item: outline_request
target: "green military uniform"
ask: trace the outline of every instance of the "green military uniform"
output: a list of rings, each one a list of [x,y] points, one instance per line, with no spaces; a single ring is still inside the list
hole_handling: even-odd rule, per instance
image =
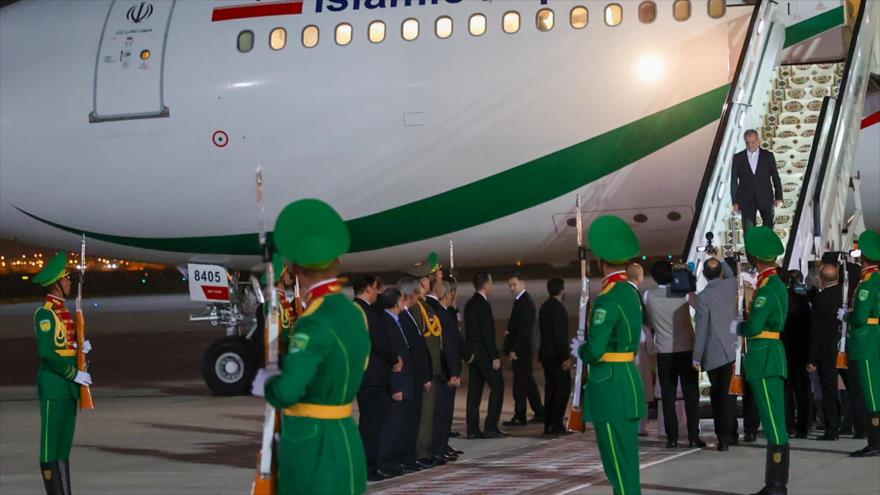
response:
[[[628,281],[625,270],[608,275],[603,281],[603,289],[593,302],[590,316],[589,339],[578,350],[579,358],[589,365],[588,379],[584,387],[583,403],[584,419],[594,424],[604,469],[615,493],[619,495],[640,495],[638,440],[638,421],[647,414],[640,375],[634,364],[634,358],[639,346],[643,316],[638,290]],[[621,265],[639,253],[639,243],[631,228],[622,220],[613,216],[604,216],[597,219],[590,228],[589,239],[592,250],[601,259],[613,265]]]
[[[748,349],[744,363],[746,378],[752,388],[767,442],[765,488],[759,493],[778,494],[786,493],[789,462],[789,439],[785,416],[784,380],[787,376],[787,361],[784,347],[780,339],[788,312],[788,293],[774,266],[759,274],[757,287],[747,320],[738,325],[737,334],[749,338]],[[784,251],[781,241],[771,228],[761,226],[752,228],[746,233],[745,246],[747,253],[756,259],[768,263],[773,263]]]
[[[270,379],[265,386],[266,400],[284,413],[278,462],[278,494],[356,494],[366,491],[366,464],[363,447],[357,426],[351,416],[351,404],[359,389],[370,351],[370,338],[363,312],[344,295],[337,280],[333,279],[310,288],[306,310],[296,323],[288,355],[284,358],[281,375]],[[306,269],[322,269],[327,267],[349,248],[349,234],[344,222],[332,208],[318,200],[300,200],[283,209],[276,224],[275,241],[280,252],[293,263]]]
[[[37,380],[37,393],[40,405],[41,428],[40,437],[40,465],[47,493],[66,493],[63,487],[69,488],[69,459],[73,441],[77,411],[77,402],[80,397],[79,385],[73,381],[77,377],[76,344],[76,328],[72,316],[65,306],[64,299],[47,294],[44,304],[37,309],[34,315],[34,326],[40,364]],[[67,275],[67,255],[58,252],[32,281],[46,287],[51,286]]]
[[[877,266],[880,261],[880,234],[874,231],[866,231],[859,237],[859,244],[864,260],[861,278],[854,295],[852,312],[846,316],[846,321],[850,325],[847,343],[847,353],[851,368],[856,368],[861,381],[866,404],[871,416],[867,430],[868,444],[864,449],[851,453],[856,457],[875,456],[880,455],[880,273]]]

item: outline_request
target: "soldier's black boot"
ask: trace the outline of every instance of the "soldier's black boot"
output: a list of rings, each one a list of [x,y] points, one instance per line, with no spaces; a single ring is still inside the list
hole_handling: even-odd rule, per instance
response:
[[[57,460],[49,463],[40,463],[41,475],[43,480],[47,495],[64,495],[62,483],[62,476]]]
[[[787,484],[789,476],[790,445],[768,445],[765,466],[765,487],[754,495],[787,495]]]
[[[867,429],[866,434],[868,445],[862,449],[851,453],[850,456],[855,457],[867,457],[880,456],[880,413],[872,413]]]
[[[66,460],[60,460],[58,461],[61,478],[62,486],[64,495],[72,495],[72,489],[70,481],[70,475],[69,460],[65,459]]]

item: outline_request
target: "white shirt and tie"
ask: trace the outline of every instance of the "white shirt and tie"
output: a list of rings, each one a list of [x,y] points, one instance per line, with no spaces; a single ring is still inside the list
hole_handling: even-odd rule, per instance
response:
[[[759,154],[760,152],[760,148],[753,152],[747,149],[746,151],[749,164],[753,175],[755,175],[757,170]]]

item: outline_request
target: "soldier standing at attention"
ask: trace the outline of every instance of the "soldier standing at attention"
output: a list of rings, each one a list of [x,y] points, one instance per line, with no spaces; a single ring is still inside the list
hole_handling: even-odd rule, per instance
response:
[[[880,456],[880,273],[878,273],[878,262],[880,262],[880,233],[869,230],[862,233],[859,239],[859,247],[862,252],[863,264],[860,282],[855,292],[852,312],[847,315],[839,315],[850,324],[850,333],[847,343],[847,354],[852,367],[857,368],[867,408],[870,414],[870,419],[867,426],[866,434],[868,443],[866,447],[849,455],[855,457]]]
[[[359,390],[370,351],[370,339],[364,314],[343,292],[337,277],[340,271],[339,257],[349,249],[350,237],[347,227],[337,212],[325,203],[314,199],[304,199],[290,204],[280,214],[275,226],[274,239],[279,252],[290,261],[301,284],[306,287],[307,308],[296,323],[288,355],[284,358],[280,375],[276,376],[264,369],[259,370],[253,385],[255,395],[265,394],[267,402],[284,412],[278,460],[278,494],[358,494],[365,491],[367,470],[360,433],[352,417],[352,402]]]
[[[639,420],[647,415],[642,384],[634,362],[635,355],[639,347],[643,316],[640,298],[636,288],[627,282],[626,263],[639,253],[639,242],[631,228],[621,218],[607,215],[596,219],[590,228],[589,241],[592,251],[600,260],[605,276],[601,291],[592,304],[589,332],[586,342],[576,337],[572,342],[572,355],[590,366],[583,401],[584,419],[594,424],[604,469],[616,495],[640,495],[638,443]]]
[[[777,273],[776,258],[784,253],[784,248],[779,238],[771,228],[762,226],[749,229],[745,237],[745,249],[753,264],[759,272],[755,296],[747,321],[734,321],[738,334],[749,339],[744,364],[745,376],[753,391],[767,442],[767,451],[765,465],[765,486],[757,495],[783,495],[787,493],[789,462],[789,438],[786,425],[784,383],[787,373],[786,353],[779,335],[783,331],[788,311],[788,291]]]
[[[65,306],[65,298],[70,294],[71,282],[67,269],[67,255],[58,252],[45,266],[41,272],[34,277],[33,282],[47,288],[48,292],[44,304],[36,310],[34,317],[35,333],[37,338],[40,363],[37,381],[37,391],[40,404],[41,431],[40,440],[40,467],[47,495],[67,495],[71,493],[69,458],[73,441],[77,410],[77,402],[80,397],[80,385],[92,384],[90,374],[77,370],[76,349],[76,328],[71,314]],[[91,349],[90,341],[85,341],[83,352],[88,353]]]

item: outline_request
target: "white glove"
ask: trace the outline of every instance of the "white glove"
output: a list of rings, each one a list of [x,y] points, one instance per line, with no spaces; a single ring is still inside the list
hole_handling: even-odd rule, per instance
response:
[[[251,393],[255,396],[264,397],[265,395],[265,384],[270,378],[278,375],[279,371],[275,370],[271,371],[261,367],[258,371],[253,381]]]
[[[731,322],[730,329],[730,333],[733,335],[737,335],[737,331],[739,326],[743,321],[742,319],[736,319]]]
[[[80,385],[89,386],[93,383],[90,375],[88,372],[78,371],[73,381]]]
[[[83,348],[82,351],[84,354],[88,354],[92,349],[92,345],[91,345],[89,340],[85,340],[83,344]]]
[[[580,359],[579,352],[580,347],[585,344],[585,340],[578,337],[574,337],[571,342],[571,355],[576,359]]]
[[[839,308],[837,312],[837,319],[840,321],[844,321],[846,314],[846,312],[844,308]]]

